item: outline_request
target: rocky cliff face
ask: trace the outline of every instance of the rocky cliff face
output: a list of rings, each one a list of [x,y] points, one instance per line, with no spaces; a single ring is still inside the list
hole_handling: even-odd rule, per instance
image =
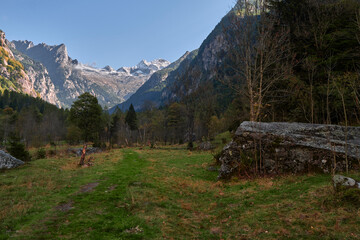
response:
[[[23,65],[15,59],[14,55],[9,47],[7,43],[8,43],[5,37],[5,33],[0,30],[0,87],[1,91],[7,89],[13,91],[21,92],[29,95],[34,97],[38,96],[37,92],[35,91],[34,86],[26,72]]]
[[[221,166],[219,174],[219,178],[230,178],[232,175],[250,173],[254,170],[256,163],[261,172],[270,174],[287,173],[299,173],[312,171],[330,173],[335,168],[337,172],[346,170],[346,157],[347,155],[349,169],[354,169],[359,168],[360,160],[360,127],[350,127],[346,130],[344,126],[298,123],[271,123],[243,122],[237,130],[233,141],[223,149],[220,159]]]
[[[9,45],[16,59],[21,62],[30,80],[33,87],[43,100],[44,100],[59,107],[61,106],[61,104],[57,97],[55,87],[53,83],[45,66],[39,62],[35,61],[19,51],[15,49],[14,43],[9,42],[8,46]]]
[[[80,95],[85,92],[89,92],[97,97],[101,105],[110,107],[118,104],[126,100],[142,85],[146,82],[153,73],[171,64],[167,61],[162,59],[149,62],[144,60],[134,67],[122,67],[115,71],[110,65],[102,69],[95,68],[87,65],[82,64],[77,61],[70,58],[65,45],[50,46],[43,43],[36,45],[28,41],[12,41],[13,45],[18,51],[43,65],[46,69],[49,77],[54,86],[56,96],[62,107],[70,107],[74,100]]]
[[[163,89],[161,103],[168,102],[172,100],[176,100],[179,96],[183,96],[194,92],[203,82],[209,82],[213,84],[217,81],[215,77],[217,72],[221,67],[226,57],[225,53],[228,48],[228,43],[224,36],[224,27],[228,26],[230,20],[232,16],[232,12],[229,12],[214,29],[203,42],[198,50],[197,55],[193,58],[191,62],[184,62],[179,66],[182,70],[177,72],[175,77],[173,75],[173,80],[164,90]]]

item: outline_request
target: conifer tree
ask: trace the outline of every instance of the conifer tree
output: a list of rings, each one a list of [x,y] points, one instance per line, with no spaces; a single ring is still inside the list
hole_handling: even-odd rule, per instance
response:
[[[86,92],[78,97],[78,100],[74,102],[70,110],[70,121],[82,130],[83,134],[84,141],[97,141],[99,137],[99,133],[101,124],[101,117],[102,109],[98,102],[97,98]]]
[[[129,129],[133,131],[138,129],[137,118],[137,116],[134,108],[132,104],[131,104],[127,113],[125,119],[126,124],[131,128]]]

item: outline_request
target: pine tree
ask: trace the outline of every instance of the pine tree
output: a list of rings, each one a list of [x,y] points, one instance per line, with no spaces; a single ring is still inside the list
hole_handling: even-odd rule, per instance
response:
[[[70,121],[76,126],[82,130],[84,141],[99,141],[99,134],[101,123],[101,119],[102,109],[98,102],[97,98],[86,92],[78,97],[78,100],[74,102],[71,108],[70,113]]]
[[[131,104],[128,111],[126,116],[125,119],[126,124],[129,126],[132,131],[137,130],[138,128],[137,120],[137,116],[134,108],[132,104]]]
[[[25,149],[25,145],[21,142],[20,137],[16,136],[18,135],[13,134],[10,138],[6,149],[9,153],[9,154],[18,159],[24,161],[29,161],[31,160],[31,156],[29,152]]]

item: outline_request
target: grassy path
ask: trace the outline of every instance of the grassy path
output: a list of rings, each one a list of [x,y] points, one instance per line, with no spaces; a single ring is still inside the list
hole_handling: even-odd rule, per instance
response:
[[[22,168],[0,172],[0,239],[231,239],[360,239],[360,207],[356,205],[337,200],[334,196],[330,184],[330,175],[320,175],[288,176],[250,180],[236,180],[224,183],[216,181],[217,172],[206,171],[212,160],[211,154],[206,152],[189,152],[182,149],[122,149],[94,155],[96,165],[89,168],[77,168],[77,158],[60,158],[37,160]],[[360,173],[354,173],[353,177],[360,177]]]
[[[126,150],[103,154],[99,154],[94,157],[100,163],[91,168],[83,169],[76,169],[76,159],[64,160],[67,164],[55,162],[59,160],[40,160],[35,162],[30,166],[12,171],[1,173],[10,185],[6,185],[6,181],[1,184],[1,202],[1,209],[13,205],[13,210],[2,213],[0,227],[1,238],[5,239],[9,237],[13,239],[59,239],[63,238],[80,239],[134,239],[142,239],[145,231],[150,239],[155,231],[148,228],[140,218],[133,216],[129,208],[130,204],[125,202],[129,196],[128,186],[136,183],[147,163],[134,152],[130,150]],[[18,208],[22,205],[29,204],[23,210]],[[28,189],[29,184],[34,186]],[[49,188],[49,184],[54,186]],[[17,203],[12,201],[22,201]]]

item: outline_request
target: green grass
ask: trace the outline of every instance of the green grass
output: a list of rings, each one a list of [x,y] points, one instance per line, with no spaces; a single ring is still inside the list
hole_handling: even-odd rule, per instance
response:
[[[339,201],[334,194],[330,182],[331,177],[327,175],[280,176],[275,178],[243,179],[234,179],[228,182],[217,182],[217,172],[206,171],[212,160],[212,155],[207,152],[192,152],[172,147],[159,149],[122,149],[94,155],[96,165],[90,168],[77,168],[78,158],[59,158],[36,160],[21,168],[0,172],[0,239],[163,239],[359,239],[360,209],[350,202]],[[80,191],[91,182],[99,185],[87,192]],[[360,178],[360,173],[353,173],[352,177]]]

